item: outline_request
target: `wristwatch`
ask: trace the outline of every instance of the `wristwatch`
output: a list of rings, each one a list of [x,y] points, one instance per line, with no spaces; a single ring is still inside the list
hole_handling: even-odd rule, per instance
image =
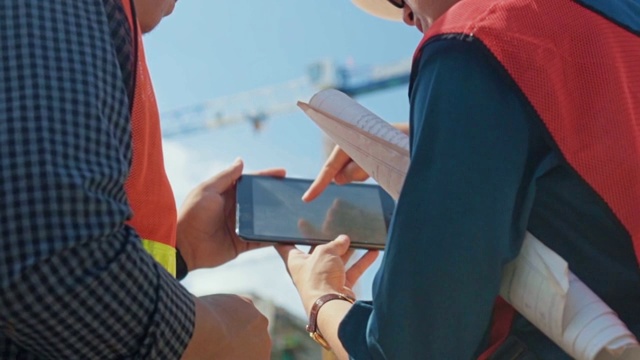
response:
[[[311,338],[326,349],[330,351],[330,346],[326,340],[319,331],[317,324],[317,316],[320,309],[324,304],[330,301],[335,300],[342,300],[347,301],[352,304],[355,302],[355,299],[347,295],[340,293],[329,293],[320,297],[314,302],[310,311],[309,322],[306,326],[306,330],[309,334]]]

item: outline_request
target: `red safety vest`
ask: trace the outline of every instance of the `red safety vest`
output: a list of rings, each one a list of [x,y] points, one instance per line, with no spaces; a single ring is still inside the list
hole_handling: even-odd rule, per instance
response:
[[[133,151],[132,162],[129,175],[125,184],[125,188],[128,200],[133,212],[133,218],[126,223],[133,227],[142,239],[146,250],[175,277],[176,267],[176,238],[177,212],[173,193],[165,171],[164,165],[159,113],[152,84],[146,62],[141,33],[134,15],[132,0],[122,0],[122,4],[128,17],[133,34],[133,42],[136,46],[135,63],[135,84],[133,104],[131,114],[132,147]]]
[[[426,33],[414,57],[414,61],[418,59],[424,44],[434,37],[449,34],[462,34],[479,39],[503,66],[538,113],[568,164],[600,195],[628,232],[633,242],[636,256],[640,260],[640,37],[571,0],[462,0],[440,17]],[[495,350],[508,334],[513,311],[501,299],[494,309],[494,318],[490,348],[480,358],[484,359]]]

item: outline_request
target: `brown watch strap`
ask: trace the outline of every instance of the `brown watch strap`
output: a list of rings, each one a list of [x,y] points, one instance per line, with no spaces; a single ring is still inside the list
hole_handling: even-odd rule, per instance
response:
[[[324,304],[330,301],[335,300],[343,300],[353,304],[356,300],[347,295],[339,293],[329,293],[320,297],[314,302],[310,311],[309,322],[306,326],[306,330],[313,339],[317,342],[324,347],[328,349],[328,344],[322,336],[319,331],[317,325],[317,316],[320,309]]]

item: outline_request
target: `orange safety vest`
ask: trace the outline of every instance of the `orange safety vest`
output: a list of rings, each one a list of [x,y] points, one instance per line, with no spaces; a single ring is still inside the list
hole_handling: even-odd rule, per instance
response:
[[[159,113],[152,84],[146,62],[142,41],[142,34],[134,14],[135,10],[132,0],[122,0],[122,4],[130,23],[135,47],[135,85],[133,103],[131,108],[132,162],[129,175],[125,184],[125,189],[129,203],[133,212],[133,217],[126,223],[134,228],[142,239],[144,248],[168,271],[175,276],[176,270],[176,238],[177,212],[173,193],[165,171],[164,164]]]
[[[487,47],[506,70],[535,109],[567,162],[604,200],[628,232],[633,242],[636,258],[640,258],[640,37],[598,14],[571,0],[462,0],[438,19],[426,33],[416,53],[414,61],[418,60],[423,47],[429,40],[442,35],[462,35],[476,37]],[[513,311],[501,300],[494,309],[494,322],[490,348],[480,358],[487,358],[508,334]]]

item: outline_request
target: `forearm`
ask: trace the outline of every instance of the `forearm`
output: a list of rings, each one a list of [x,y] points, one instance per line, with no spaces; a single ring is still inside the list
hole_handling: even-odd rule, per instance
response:
[[[184,360],[201,358],[205,354],[216,354],[216,349],[226,342],[228,335],[224,328],[224,324],[214,309],[201,299],[194,297],[195,309],[195,322],[192,336],[186,349],[182,356]]]
[[[264,346],[268,341],[266,318],[261,316],[250,301],[239,296],[228,294],[217,294],[199,298],[194,296],[195,306],[195,324],[191,338],[187,347],[182,356],[183,360],[213,358],[221,360],[246,359],[263,359],[266,355],[264,350],[269,348]],[[255,333],[251,331],[252,326],[259,330]]]
[[[237,359],[250,360],[262,360],[268,358],[271,350],[270,338],[267,330],[268,320],[256,309],[251,300],[241,296],[229,294],[214,294],[195,299],[196,307],[196,317],[194,331],[188,346],[183,355],[182,359],[202,359],[233,360]]]
[[[317,319],[320,332],[325,339],[329,344],[332,352],[335,354],[338,359],[343,360],[349,359],[349,356],[338,336],[338,330],[341,322],[353,305],[346,301],[329,301],[320,308]]]

